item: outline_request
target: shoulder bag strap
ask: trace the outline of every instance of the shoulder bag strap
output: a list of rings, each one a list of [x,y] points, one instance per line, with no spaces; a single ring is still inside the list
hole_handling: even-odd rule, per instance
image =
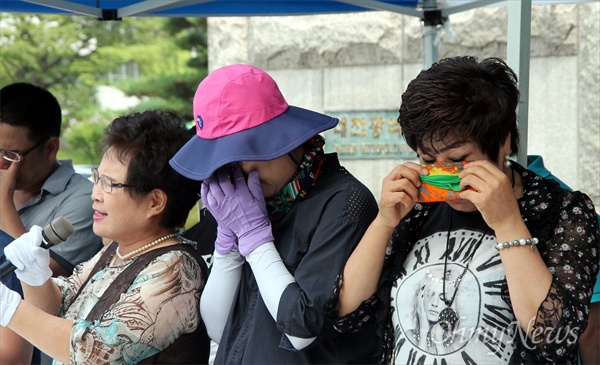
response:
[[[176,250],[185,251],[191,254],[196,260],[201,267],[203,278],[206,279],[207,273],[207,267],[201,255],[195,249],[184,244],[178,244],[169,246],[158,248],[148,252],[142,255],[117,276],[113,282],[104,292],[104,293],[89,313],[85,320],[89,322],[97,319],[108,310],[111,305],[118,301],[121,294],[126,292],[140,272],[154,259],[159,256],[168,252]]]
[[[103,268],[106,267],[109,261],[112,257],[118,245],[117,241],[112,241],[96,263],[88,276],[84,282],[80,287],[71,303],[78,297],[83,289],[87,284],[92,277]]]

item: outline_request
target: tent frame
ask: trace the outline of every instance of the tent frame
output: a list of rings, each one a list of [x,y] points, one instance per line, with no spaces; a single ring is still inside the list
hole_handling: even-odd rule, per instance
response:
[[[518,76],[521,98],[517,113],[519,124],[520,141],[517,162],[526,166],[528,126],[530,50],[531,18],[532,0],[508,1],[507,62]],[[414,8],[393,4],[377,0],[336,0],[337,2],[372,10],[393,12],[419,18],[423,23],[422,35],[423,49],[423,67],[427,68],[439,60],[438,51],[438,38],[441,28],[450,15],[500,2],[504,0],[477,0],[445,8],[439,8],[437,0],[423,0],[420,8]],[[48,7],[69,13],[95,17],[101,20],[115,21],[126,17],[139,16],[154,12],[202,4],[211,2],[211,0],[177,0],[143,1],[116,9],[102,9],[75,3],[65,0],[22,0],[25,2]]]
[[[527,163],[528,119],[529,99],[530,44],[532,0],[521,0],[519,1],[508,1],[507,63],[517,75],[519,81],[520,101],[517,111],[520,138],[519,143],[519,151],[516,161],[525,167]],[[373,0],[339,0],[345,3],[366,7],[376,10],[390,11],[420,18],[423,23],[422,37],[424,58],[423,68],[428,68],[435,62],[439,61],[437,37],[443,22],[448,19],[449,15],[500,2],[503,0],[480,0],[447,8],[439,8],[436,0],[424,0],[422,9],[416,9],[388,4]]]

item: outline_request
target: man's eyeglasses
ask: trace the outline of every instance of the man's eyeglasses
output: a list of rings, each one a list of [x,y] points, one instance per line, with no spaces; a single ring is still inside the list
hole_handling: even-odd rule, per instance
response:
[[[112,193],[113,188],[121,188],[132,187],[134,186],[126,184],[120,183],[116,183],[109,177],[105,175],[99,175],[98,168],[94,166],[91,170],[92,174],[92,180],[95,186],[100,180],[104,192],[108,193]]]
[[[24,152],[21,153],[13,151],[8,150],[0,149],[0,153],[5,160],[12,162],[19,162],[28,154],[40,146],[47,141],[47,138],[42,140]]]

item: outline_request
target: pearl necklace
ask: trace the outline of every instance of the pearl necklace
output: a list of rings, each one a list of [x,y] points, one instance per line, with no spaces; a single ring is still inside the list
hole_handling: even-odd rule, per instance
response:
[[[173,238],[177,236],[177,233],[171,233],[160,238],[135,250],[134,250],[129,253],[124,255],[119,254],[119,249],[117,248],[115,252],[118,258],[122,260],[123,261],[125,261],[135,255],[145,251],[151,248],[168,239]]]

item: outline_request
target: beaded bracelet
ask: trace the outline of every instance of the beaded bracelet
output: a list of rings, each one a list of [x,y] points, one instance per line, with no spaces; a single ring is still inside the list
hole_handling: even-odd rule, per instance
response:
[[[511,242],[498,243],[495,247],[498,251],[513,246],[518,246],[531,245],[531,252],[535,251],[535,246],[538,244],[539,240],[535,237],[531,238],[523,238],[519,240],[515,240]]]

